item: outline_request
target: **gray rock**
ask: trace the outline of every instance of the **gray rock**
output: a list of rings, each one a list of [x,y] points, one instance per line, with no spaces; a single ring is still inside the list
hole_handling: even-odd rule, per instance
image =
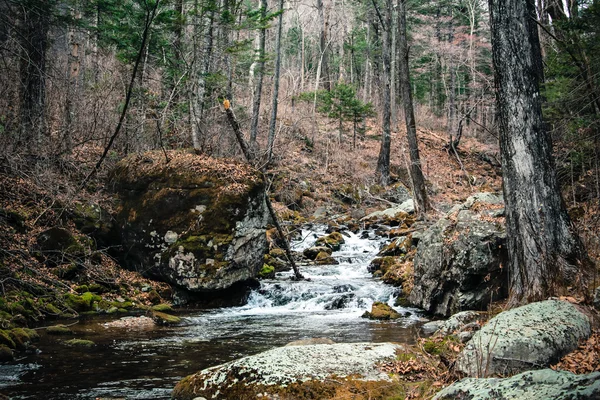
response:
[[[461,331],[456,334],[456,338],[462,343],[465,343],[469,341],[473,337],[475,332],[473,331]]]
[[[599,310],[600,310],[600,287],[597,287],[595,291],[593,302],[594,307]]]
[[[429,335],[431,335],[437,332],[444,323],[446,321],[442,321],[441,320],[437,321],[431,321],[426,323],[421,326],[421,330],[424,334]]]
[[[533,303],[501,313],[492,319],[470,340],[457,359],[456,369],[470,376],[479,377],[514,374],[527,370],[543,368],[558,361],[561,357],[577,348],[579,341],[590,337],[591,331],[589,319],[570,303],[557,300],[548,300],[541,302]]]
[[[522,400],[595,400],[600,398],[600,371],[584,375],[577,375],[564,371],[554,371],[550,369],[545,369],[534,371],[529,371],[505,379],[493,378],[483,379],[467,378],[455,383],[439,392],[433,400],[455,400],[462,399],[495,400],[517,399]]]
[[[463,311],[453,315],[447,320],[442,323],[439,330],[442,335],[447,335],[457,331],[462,331],[465,326],[469,325],[480,317],[480,313],[473,311]]]
[[[157,278],[189,291],[200,292],[213,292],[229,288],[235,284],[255,278],[263,264],[263,256],[267,249],[266,228],[269,216],[264,197],[264,179],[246,165],[194,155],[183,151],[169,152],[170,162],[166,164],[164,155],[159,152],[146,152],[143,157],[131,156],[118,163],[110,178],[121,202],[121,208],[117,220],[123,248],[127,249],[125,261],[130,268],[141,271],[150,277]]]
[[[332,339],[326,338],[311,338],[307,339],[303,339],[294,341],[288,343],[284,346],[302,346],[320,344],[335,344],[335,343]]]
[[[414,213],[414,201],[411,199],[405,201],[400,205],[383,210],[374,212],[362,218],[361,221],[366,221],[375,219],[394,218],[399,214],[404,213],[409,214]]]
[[[203,370],[182,380],[173,391],[173,399],[185,399],[189,393],[208,398],[255,398],[258,390],[265,392],[270,387],[277,387],[305,381],[323,381],[335,376],[338,380],[348,376],[365,381],[391,381],[389,375],[376,367],[378,363],[395,359],[397,350],[403,349],[400,345],[389,343],[339,343],[335,344],[321,344],[281,347]]]
[[[480,313],[473,311],[463,311],[453,315],[447,320],[432,321],[425,324],[420,329],[426,334],[439,333],[443,335],[448,335],[462,330],[466,327],[470,329],[475,329],[477,324],[471,324],[480,317]]]
[[[308,248],[303,251],[303,255],[307,258],[311,260],[315,260],[315,259],[319,253],[323,252],[328,254],[329,255],[333,254],[332,253],[332,249],[326,246],[315,246]]]
[[[486,211],[473,209],[473,205],[487,198],[494,204],[500,204],[501,198],[488,194],[469,197],[464,204],[454,207],[447,215],[418,236],[417,253],[414,260],[414,270],[415,278],[414,287],[408,298],[409,302],[416,306],[436,315],[449,316],[462,310],[484,310],[490,302],[505,297],[507,293],[507,281],[506,271],[501,268],[502,264],[506,257],[506,234],[503,226],[488,218],[494,210]]]

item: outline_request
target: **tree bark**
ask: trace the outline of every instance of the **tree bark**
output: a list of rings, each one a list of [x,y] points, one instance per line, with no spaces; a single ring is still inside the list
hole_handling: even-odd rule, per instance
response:
[[[416,126],[410,81],[409,60],[409,51],[407,37],[406,14],[406,0],[398,0],[397,6],[398,10],[398,47],[400,54],[398,66],[399,72],[399,83],[404,110],[410,158],[410,173],[413,189],[413,193],[416,211],[418,213],[426,213],[429,208],[429,204],[425,185],[425,181],[421,166],[416,131]]]
[[[281,43],[283,23],[284,0],[279,0],[279,11],[278,24],[275,49],[276,55],[274,78],[273,87],[272,108],[268,138],[268,160],[271,161],[273,152],[273,147],[275,139],[275,135],[278,107],[278,101],[280,77],[281,61]]]
[[[390,160],[391,138],[391,101],[390,78],[391,56],[391,32],[392,0],[386,0],[385,5],[385,15],[381,14],[378,9],[375,0],[372,1],[379,17],[383,32],[382,49],[383,66],[382,73],[383,82],[382,95],[383,99],[382,134],[380,150],[377,163],[376,173],[381,184],[385,186],[389,183],[390,175]]]
[[[255,50],[255,59],[254,63],[255,67],[259,67],[254,71],[255,75],[255,78],[253,94],[253,108],[250,135],[250,145],[254,147],[258,133],[261,100],[265,61],[266,23],[267,0],[260,0],[260,5],[261,13],[258,46]]]
[[[29,0],[22,3],[22,32],[20,33],[22,54],[20,70],[21,80],[20,100],[21,126],[21,139],[26,147],[34,154],[42,147],[42,139],[46,132],[46,118],[45,114],[46,98],[46,52],[48,48],[48,35],[51,6],[43,2]]]
[[[320,34],[320,51],[321,55],[320,68],[321,74],[323,78],[323,86],[327,91],[331,91],[331,84],[329,75],[328,58],[327,50],[328,48],[328,40],[327,38],[328,34],[329,18],[328,13],[325,12],[324,7],[323,0],[317,0],[317,9],[319,17],[319,22],[321,27]]]
[[[533,0],[490,0],[490,14],[499,122],[503,177],[503,188],[506,207],[506,224],[508,241],[510,293],[510,304],[515,305],[540,300],[560,293],[563,288],[572,285],[582,285],[582,273],[586,274],[589,261],[581,242],[574,230],[561,197],[553,160],[551,137],[545,128],[542,117],[539,83],[543,79],[542,64]]]

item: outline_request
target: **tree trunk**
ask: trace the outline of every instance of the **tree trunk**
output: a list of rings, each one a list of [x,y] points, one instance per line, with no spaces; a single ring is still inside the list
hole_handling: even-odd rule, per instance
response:
[[[383,33],[382,53],[383,63],[382,75],[383,81],[382,95],[383,99],[383,109],[382,136],[380,149],[376,171],[379,181],[383,185],[388,185],[390,177],[390,163],[391,131],[390,127],[391,119],[391,102],[390,79],[391,55],[391,30],[392,0],[386,0],[386,4],[385,15],[382,15],[378,12]],[[375,0],[373,2],[376,8]]]
[[[278,108],[278,101],[280,77],[281,61],[281,43],[283,22],[284,0],[279,0],[279,11],[278,24],[275,49],[276,55],[273,89],[271,120],[270,121],[268,139],[268,160],[271,161],[273,152],[273,148],[275,137],[276,124]]]
[[[550,135],[545,129],[542,117],[539,83],[542,79],[542,63],[537,30],[533,0],[490,0],[490,14],[498,109],[503,177],[503,188],[506,207],[506,224],[508,241],[510,292],[510,304],[515,305],[544,299],[561,292],[561,288],[581,283],[581,273],[586,272],[589,261],[578,236],[574,231],[561,196],[556,176]]]
[[[400,54],[398,67],[399,71],[399,83],[404,110],[410,157],[410,174],[412,183],[415,206],[417,213],[424,213],[428,211],[429,207],[424,177],[421,166],[416,131],[416,125],[412,97],[409,68],[409,51],[407,38],[406,13],[406,0],[398,0],[397,6],[398,10],[398,46]]]
[[[267,0],[260,0],[260,7],[261,11],[260,24],[261,25],[258,36],[258,45],[255,51],[255,60],[253,64],[255,77],[253,85],[254,85],[253,96],[253,107],[250,134],[250,143],[251,147],[255,146],[258,130],[263,81],[265,60],[266,24]]]
[[[42,148],[42,139],[46,131],[45,107],[46,103],[46,53],[48,46],[48,35],[50,11],[50,6],[43,2],[30,0],[23,3],[22,10],[22,16],[21,49],[22,53],[20,70],[21,80],[20,102],[21,124],[21,139],[30,152],[36,154],[38,150]]]
[[[328,66],[328,57],[327,50],[328,46],[327,39],[328,32],[329,18],[324,9],[323,0],[317,0],[317,9],[319,17],[319,22],[321,27],[320,34],[320,51],[321,55],[320,68],[321,75],[323,78],[323,85],[326,90],[330,92],[331,88]]]

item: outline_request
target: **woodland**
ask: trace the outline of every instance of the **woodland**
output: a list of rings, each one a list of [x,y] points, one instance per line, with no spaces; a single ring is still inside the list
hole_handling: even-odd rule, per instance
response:
[[[504,196],[509,296],[488,308],[499,311],[558,296],[585,309],[592,321],[593,333],[580,349],[560,360],[559,369],[582,373],[600,370],[600,342],[598,332],[600,233],[600,2],[596,0],[273,0],[0,0],[0,333],[0,363],[29,347],[16,340],[18,328],[33,338],[32,328],[56,319],[75,318],[99,310],[91,305],[106,300],[105,310],[152,312],[154,320],[173,317],[150,308],[173,302],[174,288],[120,262],[128,251],[113,244],[112,216],[122,207],[115,199],[115,170],[125,158],[142,173],[146,160],[164,159],[166,164],[179,165],[191,155],[210,158],[214,166],[243,181],[248,174],[242,164],[265,177],[265,195],[277,239],[300,280],[286,236],[306,223],[337,224],[342,216],[355,220],[397,202],[393,195],[401,188],[411,193],[417,223],[431,225],[454,205],[481,191]],[[440,373],[424,364],[407,369],[436,382],[423,399],[458,378],[449,367]],[[52,229],[62,229],[58,247],[45,248],[40,236]],[[444,343],[443,357],[463,349]],[[388,366],[391,373],[404,374],[403,366]]]

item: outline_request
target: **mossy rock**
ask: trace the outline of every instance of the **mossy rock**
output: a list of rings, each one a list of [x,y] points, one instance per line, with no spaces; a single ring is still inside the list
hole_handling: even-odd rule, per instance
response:
[[[77,295],[70,293],[65,294],[65,301],[67,305],[75,311],[79,312],[83,312],[92,310],[92,303],[101,301],[101,297],[90,292],[86,292],[80,295]]]
[[[35,330],[24,328],[14,328],[9,332],[10,336],[13,340],[17,348],[22,350],[27,348],[34,342],[39,341],[39,336]]]
[[[72,335],[73,331],[69,328],[64,325],[61,324],[59,325],[50,326],[46,328],[46,332],[50,335]]]
[[[153,320],[154,320],[157,325],[175,325],[181,323],[182,320],[179,317],[165,313],[157,311],[152,311],[151,315]]]
[[[413,243],[411,235],[405,237],[401,236],[394,239],[378,253],[379,256],[399,256],[408,253],[411,249]]]
[[[324,246],[314,246],[309,248],[308,248],[303,251],[303,255],[307,258],[311,260],[315,260],[319,254],[325,252],[329,257],[332,253],[332,249],[330,247]]]
[[[271,257],[282,258],[286,258],[286,253],[284,249],[278,248],[274,248],[270,250],[269,255],[273,256]]]
[[[372,260],[368,268],[369,272],[374,273],[377,271],[381,271],[382,274],[385,274],[394,264],[398,262],[398,258],[393,256],[386,256],[382,257],[378,257]]]
[[[275,277],[275,268],[272,266],[267,264],[263,264],[263,266],[260,271],[259,270],[258,276],[263,279],[271,279]]]
[[[16,345],[13,339],[11,338],[10,331],[2,330],[0,330],[0,345],[4,345],[12,349],[16,348]]]
[[[375,302],[372,306],[371,312],[365,312],[362,316],[363,318],[367,318],[375,320],[390,320],[397,319],[401,317],[401,315],[388,305],[384,303],[380,302]]]
[[[3,344],[0,344],[0,362],[9,362],[14,360],[14,358],[13,351],[7,346]]]
[[[315,259],[315,264],[320,265],[336,265],[340,263],[328,253],[326,252],[321,252],[319,253],[318,253]]]
[[[345,243],[345,241],[341,233],[337,232],[330,233],[331,234],[318,238],[315,243],[318,246],[324,246],[328,247],[334,251],[338,251],[341,249],[341,245]]]
[[[173,310],[171,306],[171,305],[163,303],[164,304],[160,304],[152,306],[151,308],[153,311],[164,312],[168,312]]]
[[[91,341],[92,340],[78,339],[70,339],[65,341],[62,343],[70,347],[77,347],[90,348],[96,346],[95,342]]]

